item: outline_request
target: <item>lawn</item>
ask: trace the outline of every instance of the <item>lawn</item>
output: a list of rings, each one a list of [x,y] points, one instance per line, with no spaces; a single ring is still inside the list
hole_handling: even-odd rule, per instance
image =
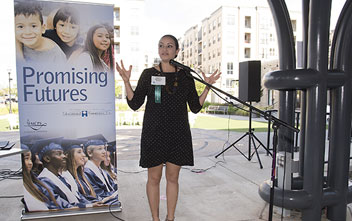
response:
[[[208,116],[197,116],[197,117],[194,124],[193,124],[192,128],[208,129],[217,130],[228,130],[239,132],[248,132],[249,122],[248,120],[236,120],[225,118],[216,117]],[[256,133],[257,132],[267,132],[268,123],[264,122],[258,122],[254,120],[252,120],[252,128],[255,128]]]
[[[9,123],[7,119],[0,119],[0,131],[9,131]]]

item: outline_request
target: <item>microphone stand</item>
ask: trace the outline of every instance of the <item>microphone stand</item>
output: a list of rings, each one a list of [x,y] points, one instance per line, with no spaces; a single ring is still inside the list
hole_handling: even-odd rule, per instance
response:
[[[273,208],[274,194],[275,177],[276,161],[276,154],[278,141],[278,137],[277,132],[280,126],[283,126],[297,133],[299,132],[299,129],[298,129],[279,119],[273,116],[267,112],[265,112],[251,105],[216,87],[206,82],[202,79],[199,78],[192,75],[191,72],[196,73],[194,70],[189,67],[179,63],[173,60],[170,60],[170,64],[171,64],[180,68],[186,70],[187,76],[192,78],[207,86],[211,89],[219,92],[244,105],[263,116],[267,120],[273,124],[272,128],[274,129],[273,144],[273,156],[272,164],[271,183],[270,196],[269,217],[269,221],[273,220],[272,219]]]

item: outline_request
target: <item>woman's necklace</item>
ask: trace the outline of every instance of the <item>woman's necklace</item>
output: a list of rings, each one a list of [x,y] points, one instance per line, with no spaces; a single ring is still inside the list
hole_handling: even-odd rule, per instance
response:
[[[178,86],[178,80],[177,67],[175,67],[175,74],[176,72],[175,80],[172,84],[172,86],[169,86],[168,83],[165,87],[165,88],[169,95],[170,94],[175,94]],[[163,72],[161,63],[159,63],[160,72],[163,74],[165,72]]]

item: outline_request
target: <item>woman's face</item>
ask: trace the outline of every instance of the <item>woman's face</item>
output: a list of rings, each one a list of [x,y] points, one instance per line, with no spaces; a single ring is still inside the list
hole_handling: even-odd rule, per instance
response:
[[[110,45],[110,37],[108,31],[104,28],[97,28],[93,34],[93,42],[96,48],[101,51],[104,51],[108,49]]]
[[[173,39],[169,37],[164,37],[159,41],[158,48],[158,52],[160,57],[162,61],[166,61],[167,62],[175,58],[179,51],[179,49],[176,49],[176,45]]]
[[[65,21],[59,20],[56,24],[56,30],[57,34],[62,41],[68,45],[71,46],[73,45],[78,35],[79,30],[79,26],[75,24],[70,23],[71,19],[70,17],[67,21]]]
[[[106,151],[106,156],[104,160],[104,164],[106,167],[110,166],[111,159],[110,156],[110,151]]]
[[[85,158],[86,156],[82,148],[74,148],[73,152],[74,160],[76,164],[77,167],[82,166],[86,165],[85,164]]]
[[[90,158],[95,161],[101,162],[105,160],[106,154],[105,146],[104,145],[100,145],[98,146],[94,146],[90,155]]]
[[[25,167],[28,172],[30,172],[33,166],[33,164],[31,158],[32,156],[30,151],[26,152],[24,154],[24,159]]]

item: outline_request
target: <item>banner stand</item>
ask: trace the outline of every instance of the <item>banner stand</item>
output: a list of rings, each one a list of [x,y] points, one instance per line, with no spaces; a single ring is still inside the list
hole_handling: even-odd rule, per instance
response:
[[[113,216],[110,213],[122,212],[122,207],[118,205],[114,205],[109,208],[109,206],[89,208],[80,209],[66,210],[54,211],[38,212],[30,213],[32,212],[28,212],[26,213],[23,209],[22,213],[21,220],[39,220],[43,219],[48,220],[58,220],[63,218],[67,221],[74,220],[78,220],[76,219],[82,220],[83,217],[85,221],[94,220],[99,220],[97,219],[99,216],[99,219],[111,217]]]

